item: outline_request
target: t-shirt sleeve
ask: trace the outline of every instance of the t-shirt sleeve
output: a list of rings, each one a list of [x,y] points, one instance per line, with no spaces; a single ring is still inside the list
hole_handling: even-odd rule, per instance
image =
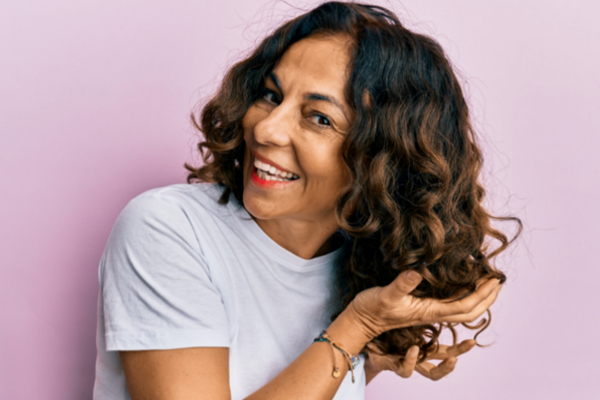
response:
[[[229,330],[227,316],[220,293],[214,285],[197,237],[184,209],[175,199],[163,194],[159,189],[139,195],[127,205],[118,218],[112,231],[100,264],[99,275],[107,351],[125,350],[168,349],[191,347],[229,347]]]

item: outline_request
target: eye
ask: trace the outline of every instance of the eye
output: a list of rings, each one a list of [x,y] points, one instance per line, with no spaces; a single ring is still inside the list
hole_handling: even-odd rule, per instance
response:
[[[314,114],[310,117],[314,123],[323,127],[327,127],[331,126],[331,122],[329,118],[321,114]]]
[[[280,104],[281,101],[277,93],[272,90],[262,87],[260,93],[260,99],[261,99],[269,103],[275,104],[276,105]]]

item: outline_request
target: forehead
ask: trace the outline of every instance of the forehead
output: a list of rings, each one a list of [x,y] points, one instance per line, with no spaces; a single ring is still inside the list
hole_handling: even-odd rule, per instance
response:
[[[347,70],[350,59],[349,49],[350,45],[350,39],[344,36],[338,35],[334,36],[317,36],[306,38],[295,43],[285,52],[277,65],[274,69],[274,73],[279,77],[283,87],[290,85],[296,86],[300,83],[308,91],[318,91],[325,90],[334,91],[338,94],[343,93],[347,79]]]

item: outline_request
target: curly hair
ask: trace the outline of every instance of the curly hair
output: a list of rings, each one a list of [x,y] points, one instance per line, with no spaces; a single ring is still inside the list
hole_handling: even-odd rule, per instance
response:
[[[336,215],[341,231],[350,243],[340,262],[337,282],[340,308],[332,319],[347,306],[358,293],[370,287],[387,285],[405,270],[415,270],[425,278],[411,295],[440,299],[455,299],[473,292],[481,278],[498,278],[503,283],[507,277],[492,265],[491,260],[505,249],[520,232],[521,222],[517,217],[493,217],[482,205],[485,192],[479,181],[482,159],[461,87],[440,45],[433,39],[406,29],[394,13],[382,7],[354,3],[328,2],[284,24],[263,40],[250,56],[234,65],[225,76],[219,91],[203,108],[200,120],[192,115],[192,122],[204,135],[205,140],[197,144],[205,163],[198,169],[186,164],[189,183],[200,181],[217,183],[224,188],[220,203],[226,204],[232,192],[241,205],[243,192],[242,169],[245,146],[241,121],[246,111],[258,97],[264,80],[290,45],[312,35],[344,35],[351,38],[349,52],[351,58],[345,96],[356,117],[342,147],[343,157],[352,179],[342,192],[336,205]],[[421,347],[420,360],[436,349],[441,330],[449,327],[456,343],[454,324],[434,324],[390,330],[372,340],[382,353],[403,357],[412,344]],[[493,219],[517,222],[519,230],[512,240],[491,225]],[[491,320],[484,319],[475,326],[463,324],[469,328],[484,330]],[[343,212],[348,204],[355,206],[351,215]]]

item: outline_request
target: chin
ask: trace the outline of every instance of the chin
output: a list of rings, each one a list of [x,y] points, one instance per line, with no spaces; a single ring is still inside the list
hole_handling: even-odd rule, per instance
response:
[[[253,218],[265,220],[273,218],[277,216],[277,212],[281,209],[277,205],[271,201],[264,199],[258,198],[258,196],[252,194],[251,191],[246,191],[245,189],[243,196],[244,207]]]

